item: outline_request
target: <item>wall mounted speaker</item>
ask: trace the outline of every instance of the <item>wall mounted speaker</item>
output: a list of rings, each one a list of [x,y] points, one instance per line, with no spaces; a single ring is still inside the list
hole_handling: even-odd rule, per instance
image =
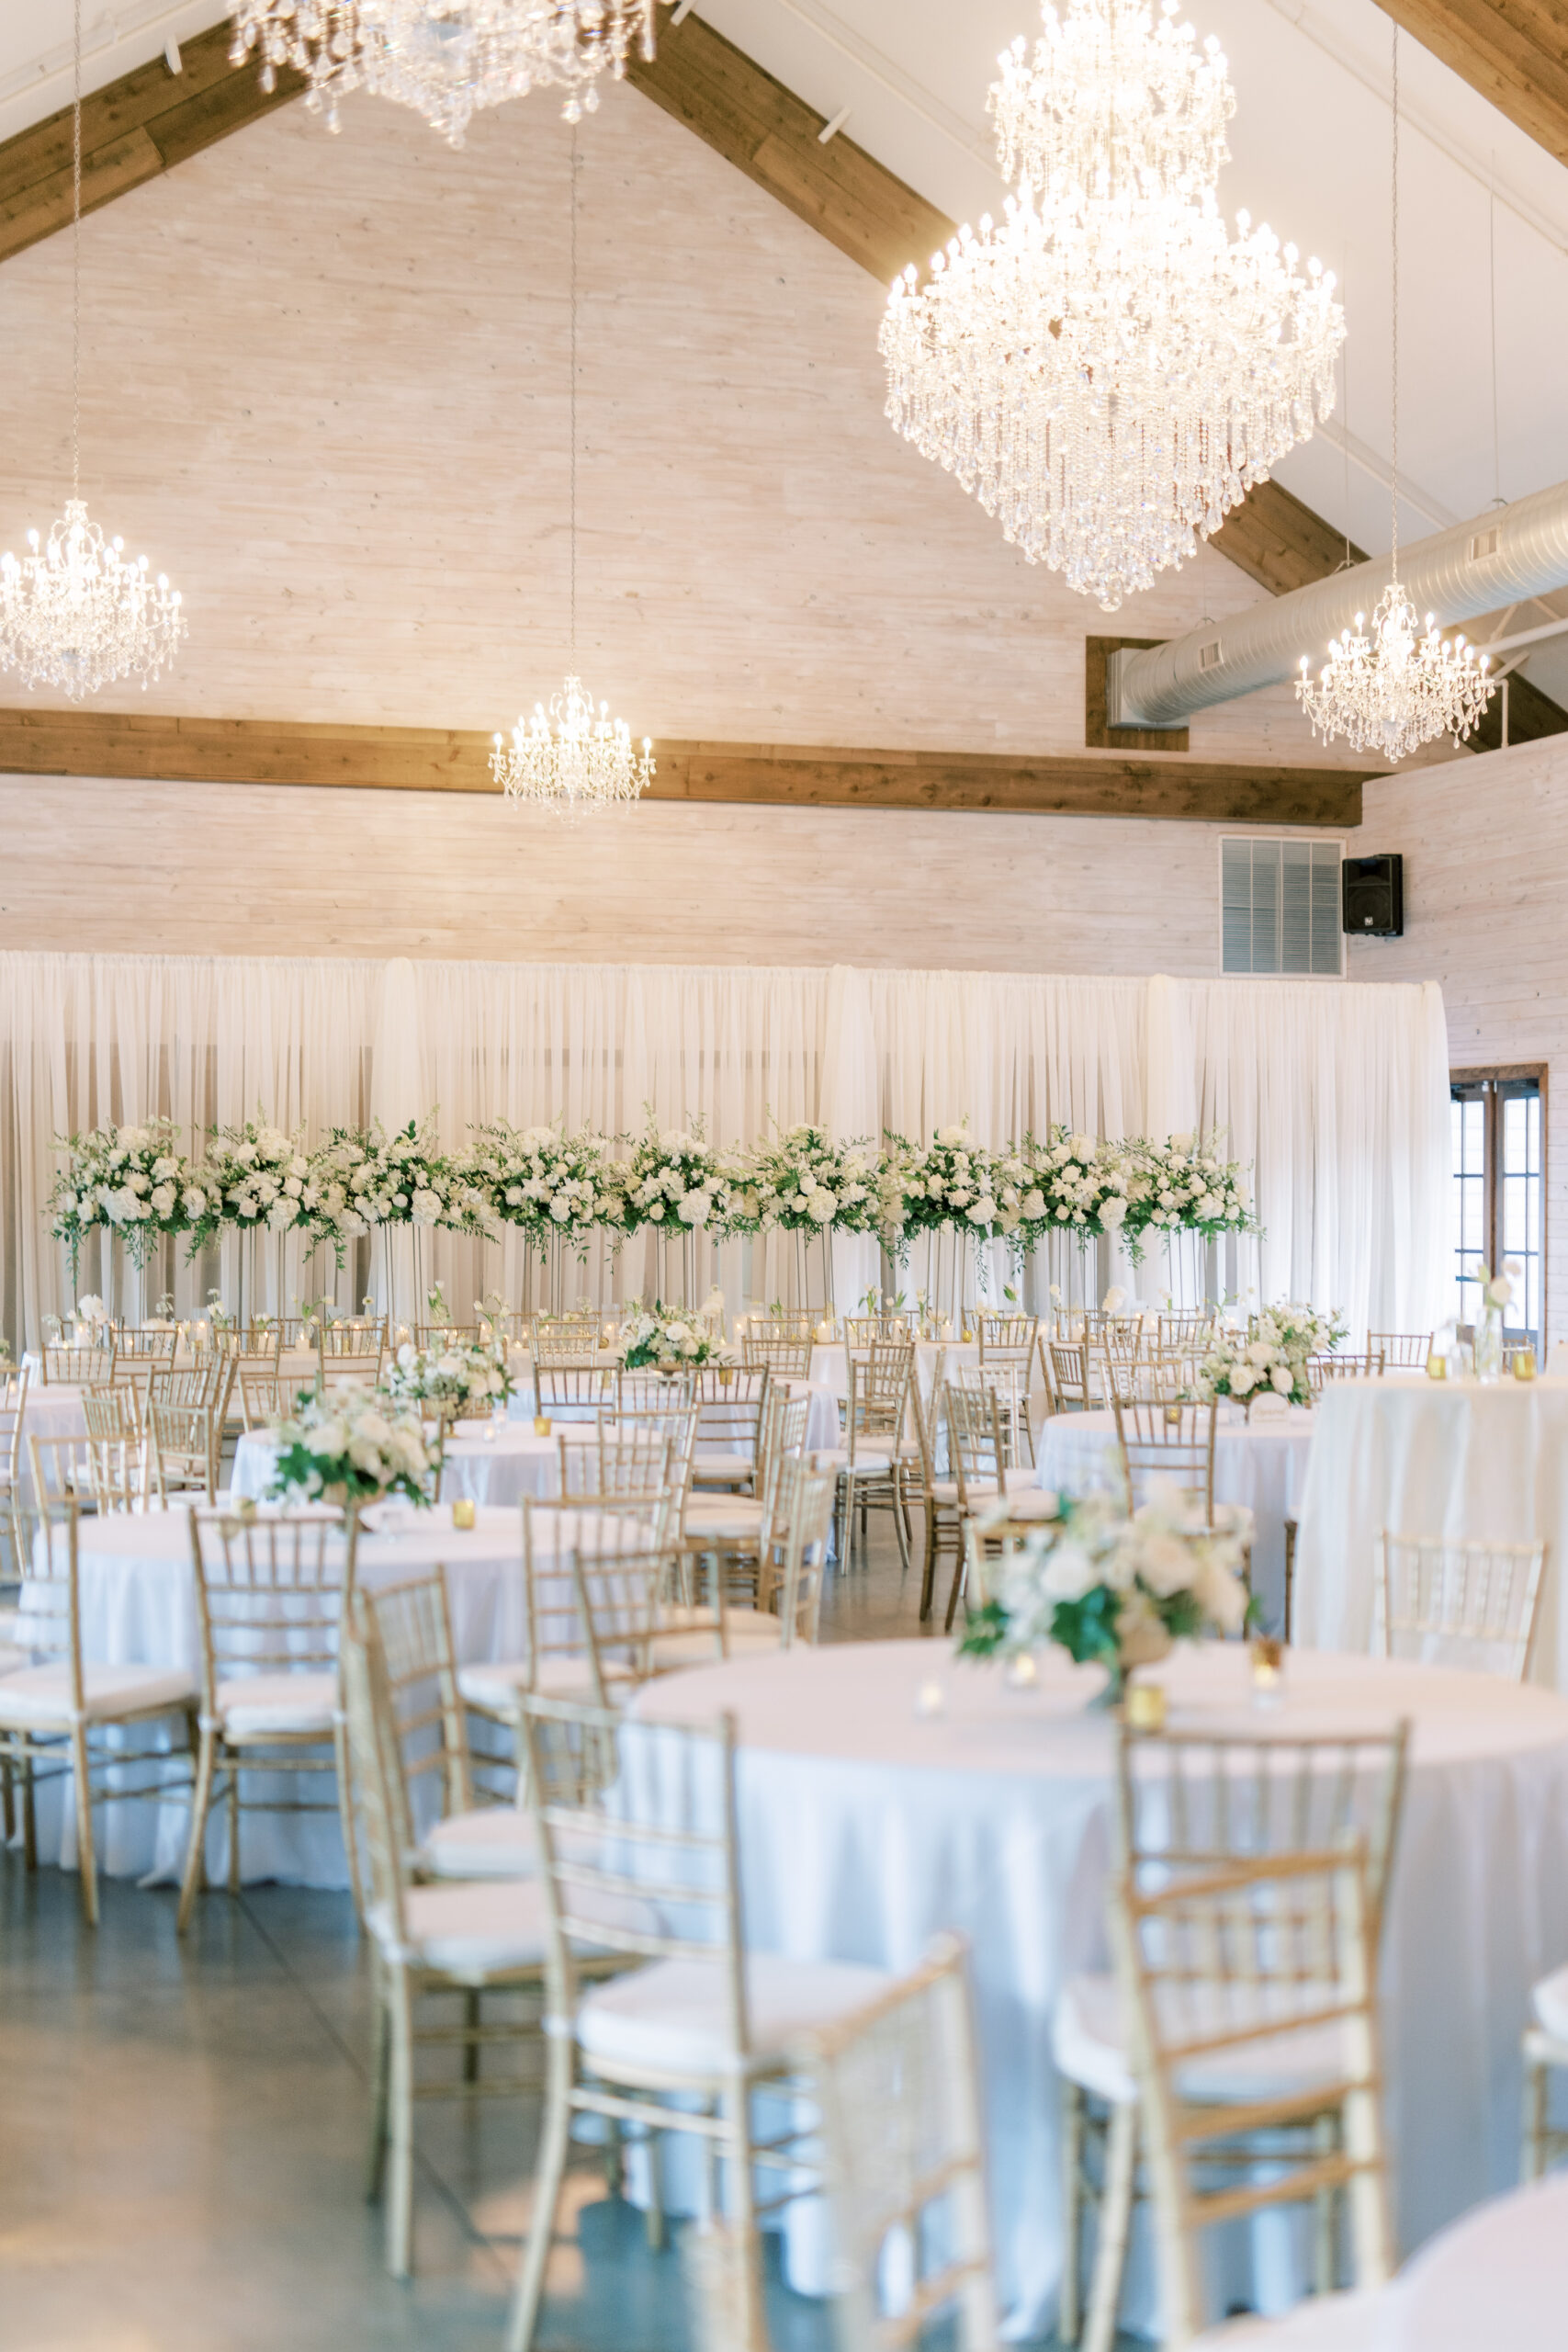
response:
[[[1399,937],[1404,933],[1403,857],[1398,854],[1382,854],[1342,860],[1342,928],[1347,934],[1364,937]]]

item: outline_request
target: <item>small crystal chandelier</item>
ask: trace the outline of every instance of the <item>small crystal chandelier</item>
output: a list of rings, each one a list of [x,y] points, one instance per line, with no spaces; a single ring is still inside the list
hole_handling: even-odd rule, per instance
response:
[[[895,428],[973,492],[1030,561],[1043,561],[1109,612],[1195,548],[1335,402],[1334,361],[1345,330],[1332,279],[1314,260],[1300,277],[1295,250],[1239,214],[1240,241],[1230,243],[1213,196],[1235,100],[1219,45],[1173,23],[1177,0],[1163,0],[1157,29],[1146,0],[1067,0],[1065,18],[1042,0],[1043,33],[1028,65],[1021,35],[999,60],[1002,78],[990,91],[1003,177],[1021,176],[1000,223],[964,229],[934,260],[923,289],[912,265],[894,282],[879,340],[890,383],[886,413]]]
[[[653,0],[236,0],[231,62],[239,65],[254,51],[261,56],[263,88],[273,89],[279,66],[307,76],[306,107],[317,111],[325,102],[329,129],[337,131],[339,97],[357,86],[415,109],[455,147],[461,147],[472,114],[545,85],[565,88],[564,115],[572,123],[598,107],[597,77],[607,69],[620,80],[635,38],[646,61],[653,57]]]
[[[577,206],[577,141],[574,129],[571,144],[570,255],[570,663],[564,689],[513,727],[509,749],[498,731],[489,766],[509,797],[554,817],[569,820],[636,800],[657,775],[649,739],[644,738],[638,759],[625,720],[611,718],[607,704],[595,706],[577,673],[577,339],[578,306]]]
[[[1361,612],[1328,648],[1328,660],[1314,682],[1307,655],[1303,655],[1295,691],[1314,730],[1325,743],[1341,735],[1356,752],[1376,752],[1393,763],[1445,732],[1459,745],[1483,716],[1496,684],[1487,674],[1490,661],[1459,636],[1450,644],[1439,636],[1434,613],[1427,613],[1423,635],[1414,607],[1398,580],[1398,339],[1399,297],[1398,167],[1399,148],[1398,24],[1393,28],[1393,370],[1392,540],[1390,581],[1372,613],[1370,636]]]
[[[16,668],[28,690],[42,686],[77,701],[118,677],[140,675],[142,689],[173,657],[186,628],[181,598],[161,573],[153,581],[145,557],[125,560],[123,538],[109,539],[89,518],[80,490],[81,0],[74,0],[75,55],[73,130],[73,488],[63,516],[54,522],[44,543],[36,529],[28,534],[28,555],[0,554],[0,668]]]

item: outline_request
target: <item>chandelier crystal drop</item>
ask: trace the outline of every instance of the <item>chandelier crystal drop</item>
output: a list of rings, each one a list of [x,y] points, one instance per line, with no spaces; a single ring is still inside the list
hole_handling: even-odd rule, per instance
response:
[[[1483,716],[1497,684],[1488,674],[1489,658],[1459,637],[1447,643],[1438,633],[1435,614],[1428,613],[1421,634],[1416,611],[1398,578],[1398,355],[1399,272],[1398,170],[1399,139],[1398,58],[1399,27],[1393,35],[1392,549],[1389,582],[1372,613],[1370,633],[1362,613],[1330,644],[1327,660],[1314,681],[1308,656],[1303,655],[1295,692],[1316,736],[1326,743],[1340,736],[1357,752],[1375,752],[1393,763],[1445,732],[1461,744]]]
[[[1043,33],[1029,63],[1021,36],[1005,54],[990,99],[1004,177],[1019,176],[1000,222],[963,229],[937,256],[923,288],[912,264],[894,283],[879,338],[890,390],[886,412],[897,431],[961,481],[1031,561],[1043,561],[1109,612],[1184,560],[1335,402],[1334,360],[1346,332],[1332,277],[1314,261],[1299,275],[1296,251],[1240,213],[1233,243],[1213,198],[1235,98],[1218,45],[1173,22],[1177,0],[1162,0],[1157,28],[1146,0],[1067,0],[1065,17],[1043,0]]]
[[[537,704],[531,717],[513,727],[509,749],[497,732],[490,767],[509,797],[549,814],[570,820],[593,810],[634,802],[655,777],[650,741],[645,738],[637,757],[626,721],[611,718],[607,704],[595,705],[578,676],[572,673],[547,708]]]
[[[472,114],[545,86],[564,89],[563,115],[573,123],[598,107],[597,79],[606,71],[622,79],[635,41],[646,61],[653,56],[653,0],[237,0],[231,58],[238,65],[254,52],[261,57],[263,88],[272,89],[280,67],[306,76],[308,108],[326,108],[328,127],[336,131],[340,96],[357,87],[415,109],[455,147],[461,147]]]
[[[28,554],[0,553],[0,669],[16,669],[28,691],[41,686],[77,701],[120,677],[138,676],[143,689],[173,658],[186,629],[181,596],[162,573],[152,580],[146,557],[126,560],[122,537],[109,538],[90,520],[80,492],[80,435],[81,0],[75,0],[73,135],[73,272],[72,496],[43,543],[36,528],[28,534]]]

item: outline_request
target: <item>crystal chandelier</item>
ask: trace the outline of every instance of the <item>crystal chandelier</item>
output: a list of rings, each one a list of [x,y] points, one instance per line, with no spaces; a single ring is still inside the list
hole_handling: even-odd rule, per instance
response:
[[[329,129],[338,130],[338,98],[357,86],[415,109],[455,147],[461,147],[471,115],[543,85],[565,88],[564,116],[573,123],[598,107],[597,77],[607,69],[621,79],[635,38],[646,61],[653,56],[653,0],[237,0],[231,57],[235,65],[259,52],[264,89],[274,88],[277,68],[286,66],[308,77],[307,107],[316,111],[325,101]]]
[[[498,731],[489,766],[508,797],[556,818],[570,820],[636,800],[655,778],[650,740],[644,738],[639,759],[625,720],[611,718],[607,704],[595,706],[577,673],[577,326],[578,322],[577,140],[573,130],[570,164],[570,662],[565,687],[513,729],[510,748]]]
[[[879,340],[890,384],[886,413],[895,428],[979,499],[1029,560],[1044,562],[1111,612],[1168,566],[1179,566],[1289,448],[1331,412],[1343,314],[1317,262],[1298,276],[1296,251],[1241,213],[1232,244],[1213,197],[1235,99],[1218,45],[1173,22],[1177,0],[1163,0],[1157,28],[1146,0],[1067,0],[1065,18],[1043,0],[1043,34],[1029,64],[1021,36],[1003,56],[990,98],[1003,176],[1020,175],[1000,223],[964,229],[934,260],[924,288],[912,265],[894,282]]]
[[[28,689],[43,686],[78,701],[116,678],[139,674],[142,687],[171,660],[186,629],[180,595],[162,574],[152,580],[145,557],[127,560],[122,538],[107,539],[100,526],[90,522],[80,490],[81,0],[76,0],[73,133],[73,483],[71,498],[43,543],[37,529],[28,533],[28,554],[19,559],[8,550],[0,556],[0,668],[15,668]]]
[[[1314,730],[1325,743],[1341,735],[1356,752],[1375,752],[1394,763],[1426,742],[1449,732],[1458,746],[1483,716],[1496,684],[1487,674],[1490,661],[1460,637],[1445,643],[1430,612],[1422,635],[1416,611],[1398,579],[1398,330],[1399,302],[1398,160],[1399,152],[1398,24],[1393,39],[1393,368],[1392,536],[1390,580],[1371,616],[1370,635],[1362,613],[1328,648],[1328,659],[1314,682],[1307,655],[1303,655],[1295,691]]]

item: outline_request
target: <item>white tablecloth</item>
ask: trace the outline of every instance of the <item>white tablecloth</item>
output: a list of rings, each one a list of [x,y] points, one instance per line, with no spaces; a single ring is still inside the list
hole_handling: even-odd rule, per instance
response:
[[[998,2276],[1010,2334],[1044,2334],[1051,2321],[1060,2268],[1058,2104],[1048,2035],[1053,2006],[1068,1974],[1105,1963],[1103,1905],[1109,1840],[1111,1734],[1107,1718],[1084,1707],[1103,1677],[1052,1659],[1034,1690],[1013,1690],[998,1673],[924,1642],[842,1645],[697,1669],[645,1690],[637,1712],[699,1722],[728,1710],[738,1723],[742,1860],[749,1932],[758,1949],[909,1969],[935,1932],[954,1928],[969,1936],[982,2037]],[[1568,1957],[1568,1701],[1475,1678],[1368,1659],[1292,1654],[1282,1709],[1261,1718],[1249,1706],[1245,1649],[1179,1649],[1162,1670],[1178,1722],[1223,1704],[1271,1729],[1378,1724],[1404,1713],[1415,1720],[1410,1775],[1384,1939],[1385,2059],[1399,2235],[1407,2249],[1517,2175],[1520,2032],[1533,1980]],[[819,2249],[809,2209],[791,2218],[787,2258],[795,2285],[820,2290]],[[916,1714],[916,1692],[934,1677],[945,1687],[945,1713],[933,1720]],[[1300,2278],[1275,2275],[1275,2291],[1295,2290]],[[1273,2245],[1286,2273],[1283,2230]]]
[[[525,1497],[549,1500],[559,1494],[559,1459],[557,1436],[536,1436],[531,1424],[505,1421],[490,1429],[483,1423],[465,1423],[445,1445],[440,1497],[443,1503],[466,1496],[481,1505],[515,1508]],[[269,1432],[248,1432],[239,1440],[231,1483],[233,1495],[263,1499],[271,1492],[277,1450],[276,1439]]]
[[[23,1410],[23,1440],[20,1453],[18,1483],[23,1505],[30,1510],[34,1504],[34,1487],[28,1438],[81,1437],[86,1433],[80,1390],[56,1385],[44,1387],[36,1375],[30,1383]]]
[[[946,1342],[917,1341],[914,1348],[914,1374],[922,1405],[929,1407],[937,1382],[955,1371],[978,1369],[979,1352],[977,1342],[956,1340]],[[835,1396],[842,1399],[848,1393],[848,1351],[843,1344],[818,1344],[813,1348],[810,1370],[813,1382],[825,1384]],[[1036,1429],[1044,1417],[1048,1402],[1042,1377],[1038,1350],[1029,1364],[1031,1419]]]
[[[1568,1615],[1561,1602],[1563,1564],[1568,1555],[1568,1381],[1547,1378],[1522,1385],[1510,1379],[1496,1384],[1354,1382],[1330,1384],[1317,1409],[1318,1430],[1303,1499],[1296,1568],[1295,1639],[1324,1649],[1364,1650],[1373,1634],[1376,1544],[1381,1532],[1519,1541],[1544,1539],[1548,1547],[1529,1679],[1544,1686],[1568,1691]]]
[[[1280,1631],[1284,1617],[1285,1518],[1298,1515],[1314,1440],[1314,1414],[1300,1408],[1249,1422],[1222,1404],[1216,1435],[1214,1487],[1216,1501],[1247,1505],[1256,1521],[1251,1579],[1269,1630]],[[1120,1484],[1120,1470],[1113,1414],[1107,1411],[1055,1414],[1046,1424],[1038,1442],[1040,1485],[1077,1496]]]
[[[1377,2334],[1377,2352],[1563,2352],[1568,2344],[1568,2179],[1559,2174],[1492,2202],[1466,2217],[1426,2248],[1390,2291],[1386,2318]]]

